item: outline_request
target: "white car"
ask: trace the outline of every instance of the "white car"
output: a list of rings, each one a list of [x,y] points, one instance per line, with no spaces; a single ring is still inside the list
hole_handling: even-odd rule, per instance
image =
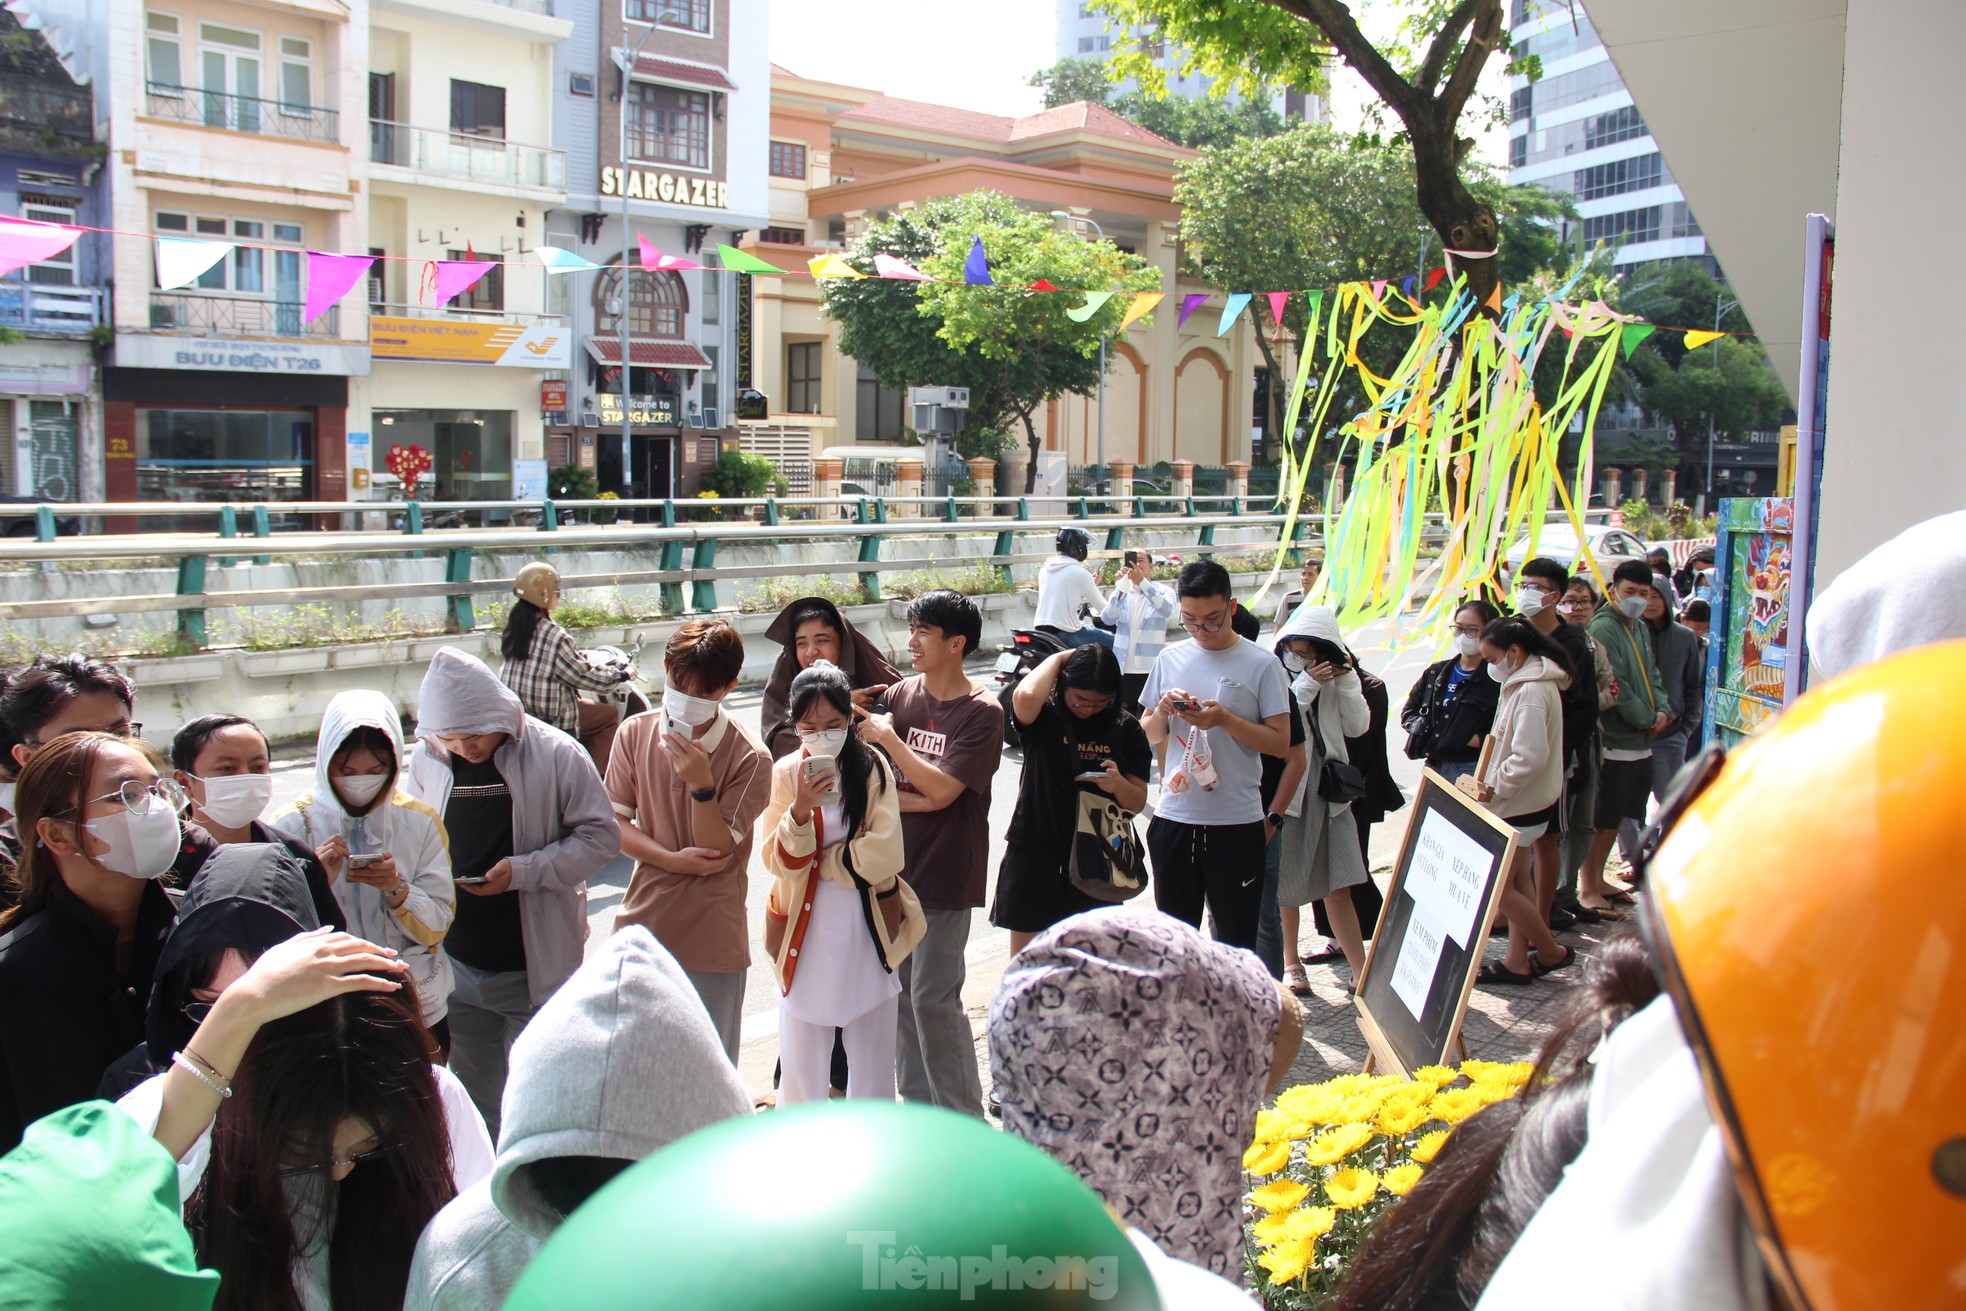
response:
[[[1577,534],[1569,524],[1548,524],[1541,529],[1533,557],[1530,551],[1530,538],[1526,535],[1515,543],[1503,557],[1508,572],[1513,575],[1529,558],[1546,557],[1574,571],[1579,556]],[[1644,541],[1624,528],[1600,524],[1586,524],[1586,542],[1600,572],[1608,579],[1619,564],[1627,560],[1644,561],[1648,547]]]

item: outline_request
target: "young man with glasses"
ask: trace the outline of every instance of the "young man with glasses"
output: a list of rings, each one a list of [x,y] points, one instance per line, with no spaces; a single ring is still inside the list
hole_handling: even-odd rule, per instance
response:
[[[1514,598],[1516,611],[1539,632],[1555,640],[1571,659],[1571,680],[1560,694],[1566,797],[1594,783],[1597,715],[1596,660],[1592,641],[1581,626],[1565,621],[1558,608],[1570,586],[1569,571],[1550,558],[1538,557],[1524,564]],[[1536,880],[1540,908],[1554,930],[1568,929],[1580,918],[1579,909],[1576,869],[1564,869],[1562,830],[1571,824],[1588,822],[1589,816],[1580,816],[1567,806],[1559,808],[1559,825],[1552,825],[1534,844]]]
[[[1230,626],[1235,607],[1229,573],[1215,561],[1199,561],[1184,568],[1176,585],[1180,623],[1193,640],[1170,645],[1158,656],[1142,694],[1148,738],[1163,755],[1161,795],[1147,836],[1159,909],[1199,927],[1204,907],[1214,915],[1217,938],[1233,946],[1255,949],[1262,889],[1265,844],[1270,825],[1261,800],[1262,755],[1288,756],[1290,699],[1282,665],[1271,653],[1237,635]]]

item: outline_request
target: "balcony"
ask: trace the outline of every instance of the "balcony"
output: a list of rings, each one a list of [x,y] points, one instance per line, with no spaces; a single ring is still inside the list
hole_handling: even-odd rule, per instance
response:
[[[149,297],[151,330],[158,332],[173,332],[183,335],[252,338],[286,337],[339,338],[339,307],[332,307],[311,322],[303,322],[304,307],[297,302],[229,296],[189,295],[152,292]]]
[[[568,39],[574,30],[570,19],[554,16],[554,0],[373,0],[371,15],[395,14],[438,22],[504,38],[516,37],[534,43],[549,46]]]
[[[17,275],[0,280],[0,327],[32,333],[66,336],[85,336],[105,321],[105,291],[95,287],[39,284],[22,281]]]
[[[176,122],[270,136],[330,144],[338,143],[338,110],[204,90],[198,88],[152,82],[147,84],[148,116]]]
[[[516,192],[565,194],[566,154],[563,150],[378,120],[370,120],[370,159],[376,166],[404,170],[393,180],[410,183],[509,188]],[[390,174],[377,174],[377,181],[390,180]]]

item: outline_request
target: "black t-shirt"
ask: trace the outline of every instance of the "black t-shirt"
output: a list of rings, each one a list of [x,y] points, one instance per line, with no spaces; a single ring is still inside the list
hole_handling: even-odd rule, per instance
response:
[[[484,874],[499,861],[512,855],[512,800],[508,786],[492,760],[475,765],[452,754],[453,784],[444,815],[455,878],[474,878]],[[525,970],[526,961],[517,892],[510,891],[494,896],[481,896],[459,888],[455,916],[443,944],[449,956],[476,970],[495,973]]]
[[[1563,725],[1562,738],[1566,764],[1577,760],[1591,739],[1598,717],[1596,666],[1584,628],[1559,619],[1552,636],[1571,658],[1571,683],[1561,694]]]
[[[1008,844],[1043,853],[1047,860],[1063,861],[1078,823],[1078,792],[1094,785],[1075,781],[1076,774],[1103,769],[1105,760],[1115,760],[1122,775],[1147,780],[1152,767],[1152,752],[1143,728],[1133,716],[1115,707],[1100,721],[1081,720],[1047,699],[1030,725],[1018,727],[1024,758],[1017,805],[1007,832]]]
[[[1266,755],[1261,758],[1261,775],[1260,794],[1265,814],[1275,811],[1275,799],[1286,764],[1284,758]],[[1289,725],[1290,741],[1291,746],[1301,746],[1306,740],[1302,719],[1293,693],[1288,693],[1290,701]]]

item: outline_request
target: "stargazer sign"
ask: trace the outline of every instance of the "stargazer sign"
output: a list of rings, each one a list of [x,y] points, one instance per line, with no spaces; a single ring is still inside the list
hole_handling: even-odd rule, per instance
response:
[[[713,209],[728,209],[728,183],[702,177],[610,167],[601,169],[600,193],[607,196],[622,195],[624,185],[626,197]]]

